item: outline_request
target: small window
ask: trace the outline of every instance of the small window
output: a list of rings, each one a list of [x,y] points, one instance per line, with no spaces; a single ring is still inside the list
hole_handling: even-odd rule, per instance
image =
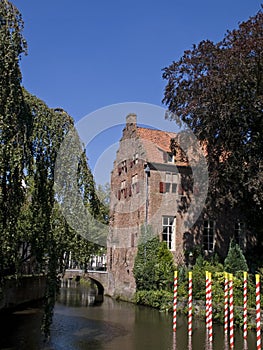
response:
[[[178,174],[168,172],[166,173],[165,174],[165,182],[160,182],[160,193],[176,193],[177,189],[178,178]]]
[[[137,174],[136,174],[132,176],[132,191],[135,193],[139,193],[139,189],[138,176]]]
[[[167,243],[167,245],[168,249],[173,250],[175,250],[175,217],[171,216],[164,216],[162,219],[162,240]]]
[[[136,174],[132,176],[132,184],[135,184],[138,180],[138,175]]]
[[[123,172],[127,172],[127,163],[125,159],[123,162],[122,160],[122,170]]]
[[[126,180],[125,180],[121,182],[121,190],[125,189],[126,185]]]
[[[174,163],[174,155],[171,153],[167,153],[167,162],[170,163]]]
[[[136,153],[135,155],[134,153],[133,160],[134,164],[138,164],[138,153]]]
[[[206,220],[204,221],[203,240],[203,249],[208,252],[213,252],[214,248],[214,230],[215,222],[212,220]]]

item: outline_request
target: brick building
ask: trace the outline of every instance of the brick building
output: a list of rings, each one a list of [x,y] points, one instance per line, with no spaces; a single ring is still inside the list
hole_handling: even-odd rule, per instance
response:
[[[182,263],[186,262],[190,251],[198,244],[206,254],[216,251],[225,256],[228,248],[230,236],[235,234],[244,246],[242,223],[235,222],[224,213],[224,219],[220,218],[210,217],[204,211],[195,213],[188,210],[191,204],[196,200],[195,209],[199,207],[198,201],[200,188],[201,184],[193,183],[193,164],[189,165],[189,160],[179,146],[171,149],[171,140],[175,139],[178,135],[169,132],[146,128],[137,126],[136,114],[131,114],[126,117],[126,123],[116,156],[111,176],[110,228],[107,245],[107,265],[109,277],[109,293],[114,296],[130,299],[133,295],[136,289],[135,281],[132,272],[138,244],[143,239],[150,239],[142,237],[143,228],[150,226],[152,235],[157,235],[165,242],[173,254],[176,263]],[[189,226],[189,220],[196,215],[195,224]]]

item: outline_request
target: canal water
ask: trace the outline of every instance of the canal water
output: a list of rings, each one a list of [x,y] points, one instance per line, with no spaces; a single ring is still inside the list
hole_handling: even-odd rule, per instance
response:
[[[187,318],[182,316],[178,318],[176,338],[172,331],[172,315],[160,312],[154,309],[134,305],[130,303],[121,302],[105,297],[103,303],[94,306],[95,289],[76,285],[69,287],[63,287],[54,311],[54,317],[51,329],[51,340],[47,343],[43,343],[40,330],[42,312],[41,308],[33,307],[17,311],[8,316],[1,315],[0,342],[0,349],[11,350],[118,350],[229,350],[229,344],[225,341],[222,326],[214,326],[214,337],[212,348],[206,341],[206,332],[204,323],[195,319],[193,323],[193,335],[190,343],[187,334]],[[249,332],[248,340],[244,347],[241,331],[235,331],[235,349],[241,350],[246,349],[251,350],[256,349],[256,338],[254,332]]]

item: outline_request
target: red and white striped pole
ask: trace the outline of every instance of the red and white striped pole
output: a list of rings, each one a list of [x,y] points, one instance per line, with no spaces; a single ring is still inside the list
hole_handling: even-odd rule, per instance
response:
[[[224,332],[226,336],[228,333],[228,292],[229,294],[228,287],[228,274],[226,271],[224,274],[225,279],[224,286]]]
[[[212,343],[213,336],[212,331],[213,333],[212,322],[212,282],[211,273],[208,274],[209,284],[209,316],[208,333],[208,338],[210,343]]]
[[[244,321],[243,328],[243,337],[246,341],[247,337],[247,277],[248,275],[246,271],[245,270],[244,275],[243,298],[244,296],[243,301],[244,306],[243,309],[243,317]]]
[[[210,272],[206,271],[206,327],[208,330],[209,326],[209,273]]]
[[[260,304],[260,275],[258,274],[256,274],[256,332],[257,346],[256,350],[261,350],[261,329],[260,331],[261,324],[261,320],[260,313],[261,315]]]
[[[190,270],[189,275],[189,285],[188,302],[188,336],[191,337],[192,335],[192,273]]]
[[[177,322],[177,293],[178,277],[178,272],[176,271],[174,271],[174,289],[173,306],[173,331],[176,332]]]
[[[229,274],[229,316],[230,338],[230,349],[233,349],[234,347],[234,311],[233,292],[233,275],[231,274]]]

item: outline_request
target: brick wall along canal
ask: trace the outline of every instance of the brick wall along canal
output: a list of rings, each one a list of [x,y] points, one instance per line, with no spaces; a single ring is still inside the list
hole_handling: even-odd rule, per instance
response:
[[[183,317],[178,318],[176,344],[173,338],[172,325],[172,315],[159,312],[153,309],[137,306],[129,303],[119,302],[106,297],[101,305],[91,306],[94,299],[94,289],[80,286],[62,287],[60,298],[56,304],[51,332],[51,341],[47,344],[41,343],[40,327],[42,312],[38,307],[18,311],[8,316],[1,315],[0,349],[39,350],[119,350],[123,349],[128,350],[201,350],[225,350],[229,348],[224,342],[223,326],[214,326],[214,335],[213,348],[209,349],[205,341],[205,324],[194,319],[193,328],[192,344],[189,348],[187,332],[187,319]],[[240,350],[244,349],[242,337],[242,332],[235,332],[235,349]],[[248,339],[248,350],[256,349],[255,333],[250,332]]]

